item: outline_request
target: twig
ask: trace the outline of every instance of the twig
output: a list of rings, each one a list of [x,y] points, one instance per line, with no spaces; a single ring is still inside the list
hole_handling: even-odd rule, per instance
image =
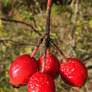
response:
[[[19,21],[17,20],[4,18],[0,18],[2,21],[5,21],[17,23],[24,24],[29,27],[33,29],[34,31],[35,32],[39,34],[40,35],[42,34],[35,28],[30,24],[27,23],[23,21]]]
[[[50,18],[51,10],[52,0],[48,0],[47,9],[47,14],[46,25],[46,29],[44,35],[41,39],[39,39],[37,44],[34,49],[31,55],[32,58],[36,53],[39,47],[43,40],[44,38],[45,40],[45,47],[44,60],[43,67],[42,71],[44,71],[45,64],[46,58],[46,54],[48,47],[49,49],[50,43]],[[37,29],[35,28],[30,24],[23,22],[25,21],[20,21],[11,19],[1,18],[2,21],[6,21],[18,23],[25,24],[27,26],[31,27],[37,34],[41,35]],[[58,46],[54,44],[56,47]],[[60,51],[58,48],[59,52],[60,52]],[[61,54],[62,54],[62,53],[61,52]],[[64,58],[64,55],[63,56]]]
[[[89,65],[87,68],[88,70],[91,69],[92,69],[92,65]]]
[[[15,43],[21,45],[33,45],[31,44],[22,42],[18,42],[10,39],[0,39],[0,43],[10,42]]]
[[[63,60],[63,62],[67,62],[67,59],[64,54],[58,46],[51,40],[51,45],[55,47],[56,48],[59,53],[60,51],[60,54]]]
[[[46,57],[47,49],[49,49],[50,45],[50,18],[51,12],[52,0],[48,0],[47,5],[47,15],[46,24],[46,28],[45,33],[44,33],[46,37],[45,42],[45,49],[44,56],[44,60],[42,64],[42,68],[41,72],[43,72],[45,68]]]
[[[76,43],[74,38],[74,34],[76,30],[76,22],[78,17],[79,7],[80,0],[76,0],[75,8],[74,17],[73,26],[71,36],[72,44],[71,53],[75,54],[73,55],[76,56],[76,52],[75,51],[76,47]]]
[[[75,0],[72,0],[71,4],[71,8],[73,8]]]
[[[30,8],[30,4],[29,0],[25,0],[27,4],[28,8]]]
[[[43,37],[39,39],[37,44],[34,49],[31,55],[29,56],[34,57],[40,45],[43,41],[43,40],[45,37],[44,35]]]
[[[76,22],[78,17],[79,7],[80,0],[76,0],[75,8],[74,17],[73,25],[72,34],[72,38],[74,38],[74,33],[76,29]]]

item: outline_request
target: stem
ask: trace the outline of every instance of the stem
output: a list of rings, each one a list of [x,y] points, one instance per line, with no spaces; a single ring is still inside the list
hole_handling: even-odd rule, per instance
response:
[[[29,0],[26,0],[27,6],[28,4],[28,10],[30,8],[30,4]]]
[[[74,34],[76,29],[76,22],[78,17],[79,7],[80,0],[76,0],[75,8],[74,17],[73,25],[72,34],[72,40],[74,38]]]
[[[37,34],[41,35],[39,31],[34,27],[32,27],[34,26],[23,21],[20,21],[12,19],[4,18],[0,18],[0,20],[5,21],[17,23],[24,24],[27,26],[28,26],[34,30],[34,32],[39,33]]]
[[[58,46],[51,40],[51,44],[58,50],[56,51],[59,51],[63,60],[63,62],[67,62],[67,59],[64,54]]]
[[[72,45],[71,51],[71,55],[74,55],[76,58],[76,42],[74,36],[76,29],[76,22],[78,18],[79,9],[80,1],[82,0],[76,0],[75,9],[73,22],[73,26],[71,35]]]
[[[37,44],[34,49],[31,55],[29,56],[34,57],[40,45],[43,41],[43,40],[45,37],[44,35],[43,37],[39,39]]]
[[[46,29],[44,34],[46,35],[45,44],[45,49],[44,56],[44,60],[42,65],[42,69],[41,72],[44,72],[46,59],[47,49],[49,49],[50,45],[50,18],[51,12],[52,0],[48,0],[47,5],[47,12],[46,25]]]

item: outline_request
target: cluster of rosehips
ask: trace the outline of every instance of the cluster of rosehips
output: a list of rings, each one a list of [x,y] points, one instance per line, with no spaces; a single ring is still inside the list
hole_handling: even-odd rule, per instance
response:
[[[10,83],[15,86],[18,87],[20,87],[22,85],[28,84],[28,92],[55,92],[55,88],[54,79],[56,79],[58,76],[60,74],[63,81],[68,84],[72,86],[79,87],[83,86],[85,82],[87,79],[87,70],[84,65],[81,61],[75,58],[67,58],[60,63],[62,64],[59,64],[59,62],[57,58],[52,54],[51,55],[50,51],[47,51],[46,55],[46,59],[44,71],[42,72],[41,72],[43,61],[44,63],[44,55],[42,55],[38,61],[29,55],[25,55],[27,54],[18,57],[12,64],[10,68],[9,74],[10,76]]]

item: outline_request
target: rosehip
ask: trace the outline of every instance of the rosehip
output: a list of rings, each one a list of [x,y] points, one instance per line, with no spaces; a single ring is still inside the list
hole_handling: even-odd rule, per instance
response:
[[[28,84],[28,92],[55,92],[55,85],[53,80],[51,76],[45,73],[36,72],[36,73],[31,76],[33,77],[30,77]]]
[[[45,68],[44,72],[48,73],[50,75],[54,78],[56,78],[59,74],[59,61],[58,60],[53,54],[49,53],[48,56],[46,53],[46,61]],[[42,64],[44,60],[44,56],[42,55],[38,61],[39,66],[39,70],[43,69],[42,68]]]
[[[10,79],[11,84],[17,87],[20,87],[18,86],[26,84],[30,76],[33,76],[31,75],[37,71],[37,61],[33,58],[29,56],[31,55],[25,55],[27,54],[20,56],[17,58],[16,59],[12,64],[9,71]]]
[[[60,73],[61,77],[64,81],[66,83],[72,86],[80,87],[83,86],[87,79],[88,73],[87,75],[87,70],[84,65],[81,61],[75,58],[67,58],[67,62],[63,62],[62,60],[60,67]]]

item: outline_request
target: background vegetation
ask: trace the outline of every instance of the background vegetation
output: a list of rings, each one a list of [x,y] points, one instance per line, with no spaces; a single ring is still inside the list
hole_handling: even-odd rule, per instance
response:
[[[24,86],[18,89],[12,87],[9,82],[9,68],[11,64],[16,58],[17,57],[23,54],[31,54],[38,40],[44,32],[45,28],[46,16],[46,0],[0,0],[0,92],[27,92],[27,88],[28,87]],[[56,78],[57,92],[92,92],[92,0],[53,0],[53,3],[51,17],[51,37],[54,41],[64,52],[67,57],[74,57],[78,58],[83,61],[83,62],[86,66],[88,70],[88,79],[85,85],[81,88],[77,88],[71,87],[66,84],[62,81],[60,77],[57,80]],[[39,49],[35,57],[38,61],[38,59],[43,52],[44,50],[44,44],[42,44]],[[60,57],[60,56],[58,52],[53,48],[51,48],[52,53],[56,55],[61,62]]]

